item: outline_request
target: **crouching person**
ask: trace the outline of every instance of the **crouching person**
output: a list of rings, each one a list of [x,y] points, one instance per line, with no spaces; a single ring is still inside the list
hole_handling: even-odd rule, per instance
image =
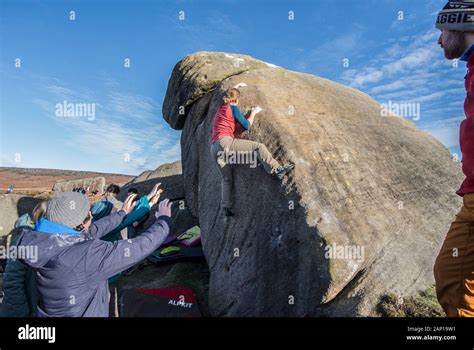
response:
[[[83,194],[72,192],[64,192],[55,196],[48,202],[43,232],[25,229],[21,232],[17,243],[18,251],[24,252],[25,256],[19,256],[19,259],[36,270],[36,281],[39,298],[37,315],[41,317],[57,316],[62,317],[107,317],[109,313],[109,297],[108,278],[132,266],[149,255],[160,246],[169,233],[171,220],[171,204],[167,198],[159,204],[155,223],[146,231],[134,239],[110,242],[98,239],[120,225],[124,217],[133,210],[133,196],[128,197],[124,203],[122,209],[92,223],[88,200]]]

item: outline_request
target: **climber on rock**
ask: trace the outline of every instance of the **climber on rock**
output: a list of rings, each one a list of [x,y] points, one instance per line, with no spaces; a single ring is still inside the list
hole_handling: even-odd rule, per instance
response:
[[[252,126],[255,117],[262,109],[259,107],[253,107],[250,112],[248,119],[242,114],[238,106],[240,95],[239,88],[247,86],[245,83],[240,83],[226,91],[221,105],[218,109],[214,117],[211,141],[211,154],[217,165],[222,177],[222,195],[221,204],[224,210],[225,216],[233,216],[231,209],[232,205],[232,162],[227,161],[229,158],[240,159],[252,159],[252,152],[263,166],[266,172],[277,177],[280,180],[290,171],[294,168],[294,163],[290,162],[284,165],[280,165],[272,156],[265,145],[254,141],[236,138],[235,133],[237,123],[247,130]],[[249,157],[229,157],[229,154],[247,154]]]
[[[460,126],[460,145],[462,156],[462,168],[465,175],[465,179],[457,193],[462,196],[464,205],[452,224],[439,253],[434,266],[434,273],[438,300],[448,317],[474,317],[474,185],[474,97],[473,93],[474,83],[474,23],[471,18],[474,11],[474,2],[464,1],[460,7],[459,1],[449,1],[438,15],[436,26],[441,32],[438,43],[444,51],[445,57],[450,60],[458,58],[467,62],[468,73],[465,78],[465,86],[467,93],[464,104],[465,117]]]

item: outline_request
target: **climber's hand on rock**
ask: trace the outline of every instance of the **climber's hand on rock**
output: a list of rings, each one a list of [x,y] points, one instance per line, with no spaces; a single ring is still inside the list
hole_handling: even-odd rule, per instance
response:
[[[135,206],[134,198],[137,196],[136,194],[132,194],[128,196],[124,202],[122,207],[121,210],[123,210],[127,215],[132,211]]]
[[[258,106],[257,107],[253,107],[251,110],[251,112],[255,115],[261,112],[262,110],[262,108]]]
[[[246,87],[249,85],[245,84],[247,83],[242,82],[238,83],[238,84],[234,86],[234,88],[239,89],[241,87]]]
[[[163,201],[159,203],[159,207],[157,212],[155,213],[155,217],[158,218],[161,216],[166,216],[171,217],[171,208],[172,204],[169,199],[164,199]]]

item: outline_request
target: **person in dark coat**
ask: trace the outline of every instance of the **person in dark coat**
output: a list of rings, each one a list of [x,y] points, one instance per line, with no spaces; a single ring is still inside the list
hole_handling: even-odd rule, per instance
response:
[[[16,244],[17,250],[23,254],[17,258],[36,271],[36,283],[39,296],[37,316],[44,317],[107,317],[109,313],[109,299],[108,278],[136,264],[157,249],[169,234],[171,222],[171,204],[168,199],[163,200],[159,205],[154,224],[145,232],[133,239],[111,242],[100,240],[102,236],[121,224],[124,217],[133,210],[134,195],[129,196],[124,203],[122,209],[92,223],[89,204],[85,195],[75,192],[64,192],[56,195],[48,201],[46,214],[36,231],[29,229],[23,229]]]

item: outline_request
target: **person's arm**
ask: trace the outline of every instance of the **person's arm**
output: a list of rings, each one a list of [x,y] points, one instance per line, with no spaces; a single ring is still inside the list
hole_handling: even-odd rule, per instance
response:
[[[171,204],[168,199],[160,203],[160,208],[157,214],[157,218],[154,224],[145,232],[135,238],[113,242],[108,242],[100,240],[94,240],[88,248],[86,253],[85,262],[85,269],[88,273],[89,281],[95,282],[107,279],[123,271],[141,261],[155,251],[167,237],[170,231],[171,221]]]
[[[123,220],[126,215],[125,211],[121,210],[112,213],[98,220],[93,222],[88,230],[83,232],[84,236],[88,239],[99,239],[113,230],[121,224]]]
[[[158,196],[159,199],[159,197],[163,191],[160,187],[161,183],[157,183],[153,188],[149,194],[147,196],[148,201],[151,201],[153,197]]]
[[[2,317],[29,317],[34,310],[30,310],[30,307],[26,291],[27,275],[29,267],[23,264],[18,260],[8,260],[7,263],[4,275],[3,287],[4,291],[3,308]]]
[[[110,241],[114,241],[118,240],[117,232],[118,233],[124,228],[133,225],[136,227],[146,217],[148,217],[152,207],[157,203],[163,190],[158,187],[162,184],[158,183],[153,189],[148,196],[142,196],[139,200],[135,202],[135,206],[133,211],[127,215],[119,226],[112,231],[103,236],[102,240]]]
[[[88,230],[81,232],[88,239],[96,239],[100,238],[109,233],[119,226],[122,222],[125,216],[131,212],[135,206],[135,203],[132,202],[136,195],[134,194],[127,197],[121,209],[108,215],[103,218],[96,221],[91,224]]]
[[[255,116],[263,110],[261,108],[257,106],[258,107],[253,107],[251,110],[250,115],[248,119],[250,125],[253,125],[254,119]]]
[[[147,196],[142,196],[136,203],[134,208],[133,211],[126,215],[124,219],[117,229],[121,230],[122,229],[132,224],[133,224],[134,221],[138,221],[151,211],[151,209]]]
[[[248,130],[251,126],[251,124],[249,120],[243,115],[238,107],[234,105],[231,105],[232,112],[234,117],[237,121],[244,129]]]

